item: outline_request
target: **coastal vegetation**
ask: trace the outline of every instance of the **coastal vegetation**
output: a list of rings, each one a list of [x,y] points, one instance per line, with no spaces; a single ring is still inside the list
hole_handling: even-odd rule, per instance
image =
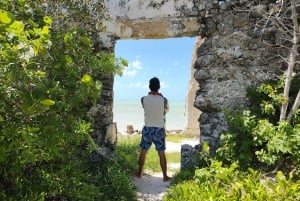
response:
[[[119,140],[116,152],[117,160],[120,165],[125,170],[130,174],[136,171],[137,167],[137,161],[139,156],[141,135],[137,134],[132,135],[126,135],[118,138]],[[190,140],[195,138],[191,137],[187,137],[177,133],[169,133],[166,138],[167,147],[166,156],[168,164],[180,164],[180,150],[172,152],[168,152],[168,143],[179,143],[184,140],[188,139]],[[144,172],[149,173],[149,174],[154,173],[161,172],[161,168],[159,162],[159,158],[154,146],[152,146],[149,150],[147,154],[147,158],[145,162],[144,168]],[[180,166],[173,168],[168,165],[168,172],[178,173],[180,170]]]
[[[300,174],[299,169],[300,165],[299,161],[300,147],[300,127],[299,110],[295,113],[290,123],[285,121],[277,123],[274,114],[279,114],[280,106],[280,101],[276,101],[281,95],[283,84],[282,79],[278,83],[268,84],[266,83],[255,89],[249,89],[249,96],[254,106],[249,110],[238,111],[228,114],[228,120],[231,126],[230,132],[222,135],[222,145],[214,156],[209,156],[209,147],[204,144],[202,152],[199,153],[199,163],[195,169],[182,172],[176,175],[173,180],[173,184],[165,198],[164,201],[187,200],[300,200],[300,182],[299,178]],[[299,87],[300,82],[299,78],[294,77],[291,87],[290,99],[295,99]]]
[[[98,74],[118,74],[125,65],[124,60],[115,58],[113,54],[100,52],[95,53],[91,42],[85,30],[75,28],[61,32],[54,32],[51,27],[52,21],[51,16],[45,16],[35,1],[15,0],[16,1],[2,0],[0,4],[0,159],[0,201],[47,200],[135,200],[135,192],[127,173],[121,168],[105,158],[99,162],[93,162],[90,158],[90,154],[97,148],[91,137],[93,119],[88,114],[89,108],[96,103],[102,88],[101,80],[97,80]]]
[[[102,84],[97,75],[121,73],[126,63],[123,59],[114,57],[111,53],[95,52],[89,37],[85,30],[75,28],[61,32],[54,32],[51,28],[52,21],[51,16],[45,16],[34,1],[18,0],[1,0],[0,5],[0,166],[0,201],[44,200],[48,201],[61,200],[117,200],[132,201],[137,200],[135,188],[129,178],[136,167],[140,136],[120,140],[114,160],[104,159],[97,162],[91,160],[90,155],[97,147],[90,135],[92,131],[93,118],[88,113],[90,107],[95,105],[102,90]],[[164,200],[290,200],[300,200],[300,126],[299,95],[300,83],[299,74],[293,74],[293,66],[296,62],[291,59],[288,65],[292,73],[275,82],[265,83],[257,88],[249,89],[248,94],[253,107],[248,109],[228,112],[227,119],[231,126],[230,131],[221,136],[223,143],[214,156],[209,155],[209,147],[204,143],[199,156],[200,160],[195,169],[179,172],[175,176]],[[151,149],[144,168],[151,173],[159,170],[156,151]],[[179,162],[179,153],[167,154],[168,162]],[[166,139],[176,141],[183,136],[175,135]],[[294,49],[300,43],[297,41],[290,46]],[[295,34],[299,37],[299,25],[298,28]]]
[[[248,95],[251,107],[227,112],[227,120],[230,125],[229,131],[221,136],[222,144],[213,156],[209,154],[209,146],[203,141],[202,150],[199,154],[199,162],[195,169],[179,173],[175,178],[172,186],[163,201],[188,200],[282,200],[300,200],[300,194],[300,162],[299,158],[300,154],[300,80],[299,73],[294,70],[299,61],[299,39],[300,33],[297,0],[276,2],[282,2],[269,11],[259,24],[264,27],[269,26],[274,27],[283,40],[276,45],[283,47],[289,52],[285,55],[278,55],[286,66],[285,73],[274,80],[264,83],[256,88],[249,88]]]

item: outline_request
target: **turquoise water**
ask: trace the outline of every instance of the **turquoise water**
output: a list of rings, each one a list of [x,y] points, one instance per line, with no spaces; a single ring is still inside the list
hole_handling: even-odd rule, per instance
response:
[[[139,100],[130,101],[126,100],[127,101],[115,101],[113,110],[114,114],[114,121],[117,125],[118,132],[125,133],[127,125],[133,125],[134,130],[141,130],[144,124],[143,109]],[[169,100],[169,105],[170,109],[166,116],[166,130],[182,130],[186,127],[185,107],[185,103],[183,100],[182,102],[178,101],[173,101]]]

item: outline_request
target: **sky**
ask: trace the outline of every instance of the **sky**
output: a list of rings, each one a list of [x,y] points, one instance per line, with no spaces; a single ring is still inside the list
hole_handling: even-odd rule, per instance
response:
[[[160,79],[161,86],[160,91],[168,100],[179,101],[184,101],[186,97],[188,83],[190,76],[191,61],[195,42],[195,38],[189,37],[182,38],[160,39],[119,40],[117,41],[115,47],[115,57],[121,57],[127,60],[129,65],[124,71],[122,76],[116,76],[114,86],[114,97],[115,101],[128,100],[136,100],[147,94],[149,91],[149,80],[154,76]]]

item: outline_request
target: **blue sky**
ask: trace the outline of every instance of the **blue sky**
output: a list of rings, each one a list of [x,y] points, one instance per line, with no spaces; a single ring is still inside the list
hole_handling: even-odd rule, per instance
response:
[[[161,83],[161,87],[160,92],[170,100],[177,101],[184,101],[186,96],[188,83],[190,76],[190,69],[193,50],[194,48],[195,38],[186,37],[182,38],[142,40],[117,40],[115,48],[115,57],[121,57],[127,60],[129,64],[122,76],[116,76],[114,86],[114,97],[115,101],[124,100],[136,100],[145,95],[149,92],[148,83],[151,78],[155,76],[159,78]]]

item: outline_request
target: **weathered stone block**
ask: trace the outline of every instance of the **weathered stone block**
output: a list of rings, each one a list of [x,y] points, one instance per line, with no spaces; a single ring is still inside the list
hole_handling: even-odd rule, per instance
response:
[[[181,171],[186,170],[192,170],[196,168],[196,161],[197,161],[199,156],[198,155],[199,151],[195,149],[195,148],[190,145],[186,144],[185,144],[181,146]]]
[[[260,4],[256,6],[252,6],[250,10],[251,11],[251,15],[254,17],[260,18],[264,16],[265,14],[266,16],[267,9],[267,5],[261,4]]]

